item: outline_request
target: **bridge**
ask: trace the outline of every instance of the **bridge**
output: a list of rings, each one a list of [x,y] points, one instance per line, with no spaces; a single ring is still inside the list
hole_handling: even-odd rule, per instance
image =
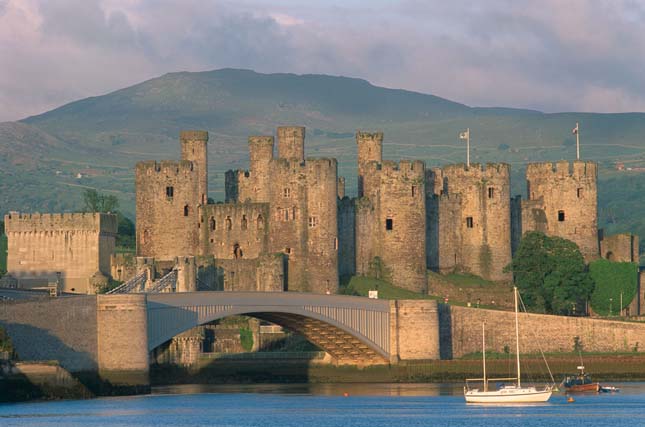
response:
[[[351,296],[310,294],[290,292],[197,292],[169,293],[126,293],[106,295],[67,296],[17,301],[13,299],[0,302],[0,323],[7,331],[21,360],[58,360],[61,366],[71,372],[96,373],[104,385],[147,386],[151,352],[172,338],[199,325],[234,315],[246,315],[274,323],[301,334],[332,356],[332,363],[365,365],[395,363],[401,360],[439,359],[439,320],[437,303],[433,300],[404,300],[390,301]]]
[[[212,321],[235,315],[246,315],[280,325],[287,329],[301,334],[341,363],[359,363],[363,364],[386,363],[392,359],[391,342],[392,335],[391,312],[391,301],[348,296],[297,293],[231,292],[193,292],[189,293],[161,293],[147,294],[148,352],[182,332]]]

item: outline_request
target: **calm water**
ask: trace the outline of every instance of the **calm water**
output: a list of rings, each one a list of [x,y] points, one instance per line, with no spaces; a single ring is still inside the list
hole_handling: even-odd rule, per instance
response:
[[[622,383],[620,393],[575,396],[575,402],[567,403],[563,395],[555,394],[549,403],[523,406],[490,406],[466,405],[463,399],[461,386],[457,384],[367,384],[355,385],[338,384],[324,385],[192,386],[167,387],[156,389],[153,395],[122,398],[108,398],[80,401],[43,402],[0,405],[0,426],[251,426],[274,427],[345,426],[349,427],[418,426],[521,426],[645,426],[645,383]]]

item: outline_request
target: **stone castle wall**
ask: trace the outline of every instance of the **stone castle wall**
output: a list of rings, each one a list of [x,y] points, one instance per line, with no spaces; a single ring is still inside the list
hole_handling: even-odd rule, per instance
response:
[[[573,352],[576,336],[584,350],[594,352],[640,351],[645,341],[645,323],[625,322],[579,317],[570,317],[521,313],[519,318],[520,334],[520,353],[537,353],[541,350],[545,352]],[[467,354],[481,351],[481,323],[486,322],[486,349],[502,353],[506,345],[512,352],[515,345],[514,313],[502,311],[450,306],[450,329],[451,337],[447,337],[445,330],[442,339],[442,345],[451,342],[452,356],[456,358]]]
[[[600,242],[600,253],[602,257],[611,261],[622,262],[633,262],[638,263],[640,262],[639,249],[639,237],[630,233],[623,233],[621,234],[607,236],[603,236]]]
[[[228,203],[224,204],[212,204],[201,207],[199,227],[202,235],[202,255],[211,255],[219,259],[254,259],[267,252],[269,225],[268,227],[269,205],[265,203],[243,203],[239,204]]]
[[[46,299],[35,301],[3,302],[0,311],[0,324],[10,337],[20,360],[29,361],[58,360],[61,366],[71,372],[95,371],[98,367],[97,317],[96,296],[78,296],[71,298]]]
[[[12,213],[5,216],[5,230],[8,240],[8,250],[7,267],[8,273],[17,279],[21,287],[33,287],[44,286],[57,280],[57,272],[61,273],[60,291],[82,293],[94,293],[96,283],[104,281],[111,272],[110,256],[114,251],[117,228],[117,215],[94,213],[44,214],[26,214]]]
[[[528,201],[522,204],[522,233],[535,230],[542,231],[549,235],[561,237],[576,242],[587,262],[598,257],[599,251],[598,239],[597,186],[597,163],[589,161],[561,161],[554,164],[549,162],[528,164],[526,173]]]

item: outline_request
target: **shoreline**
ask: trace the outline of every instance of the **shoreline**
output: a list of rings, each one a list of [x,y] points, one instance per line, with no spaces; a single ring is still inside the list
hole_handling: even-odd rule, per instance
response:
[[[105,389],[87,386],[97,384],[86,384],[88,376],[67,373],[55,363],[19,363],[21,370],[12,375],[0,376],[0,402],[15,402],[84,399],[106,396],[117,396],[149,394],[156,388],[179,385],[236,385],[245,386],[273,384],[375,384],[394,383],[421,384],[462,383],[466,377],[481,377],[481,360],[474,355],[467,358],[452,360],[433,360],[406,362],[390,365],[365,366],[328,364],[308,359],[261,361],[241,358],[212,360],[203,358],[196,366],[182,367],[171,365],[162,366],[156,365],[150,368],[150,386],[134,390],[130,388]],[[636,382],[645,381],[645,353],[620,354],[583,355],[584,366],[595,382]],[[580,363],[580,356],[573,354],[547,355],[555,383],[559,384],[565,374],[576,373],[576,368]],[[550,377],[541,358],[525,357],[523,361],[523,381],[550,382]],[[508,377],[515,369],[513,355],[495,355],[486,361],[488,377]]]

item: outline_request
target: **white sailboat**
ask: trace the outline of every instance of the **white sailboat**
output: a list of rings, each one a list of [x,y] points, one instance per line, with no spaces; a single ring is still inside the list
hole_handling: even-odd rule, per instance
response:
[[[487,378],[486,373],[485,340],[485,324],[482,324],[483,371],[483,378],[466,379],[466,385],[464,388],[464,395],[467,403],[536,403],[548,401],[551,396],[553,387],[548,385],[539,389],[533,386],[522,386],[520,376],[519,341],[518,300],[517,288],[515,286],[514,291],[515,314],[516,350],[516,360],[517,376],[514,378]],[[511,381],[515,381],[515,384],[502,386],[495,390],[489,390],[488,385],[489,381]],[[470,388],[470,383],[475,381],[483,383],[483,389],[475,388]]]

